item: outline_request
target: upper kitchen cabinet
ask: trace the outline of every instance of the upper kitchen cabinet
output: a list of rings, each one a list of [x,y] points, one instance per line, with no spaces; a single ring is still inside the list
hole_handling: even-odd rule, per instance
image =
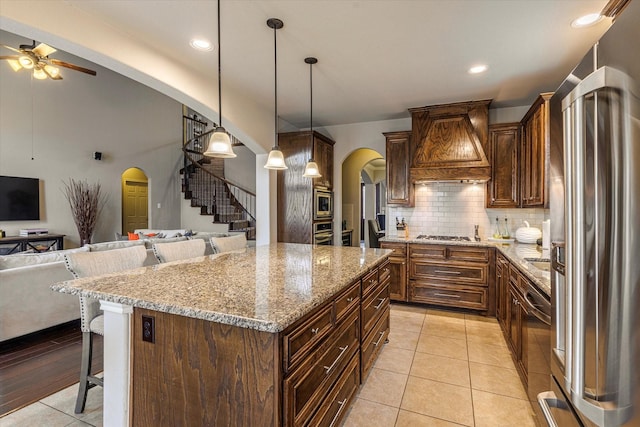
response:
[[[410,156],[411,160],[410,174],[412,182],[443,180],[488,180],[491,176],[491,166],[485,153],[488,151],[488,110],[491,100],[483,100],[408,109],[412,115],[412,140]]]
[[[313,243],[314,201],[314,188],[318,186],[331,188],[333,175],[333,141],[315,131],[303,131],[299,132],[279,133],[278,138],[279,146],[283,154],[288,169],[278,171],[277,175],[278,201],[277,205],[278,241],[292,243]],[[320,170],[321,178],[307,178],[303,176],[306,164],[311,157],[312,149],[314,153],[314,158]]]
[[[514,208],[520,206],[520,169],[518,160],[520,144],[520,123],[507,123],[505,124],[497,124],[489,126],[489,143],[490,147],[489,154],[491,161],[492,168],[491,173],[491,179],[487,182],[486,203],[486,208]]]
[[[538,97],[522,120],[521,167],[521,207],[548,207],[548,183],[550,131],[549,120],[549,100],[554,93],[543,93]]]
[[[387,205],[414,207],[414,188],[410,178],[410,155],[411,131],[402,131],[400,132],[388,132],[383,134],[386,138],[386,157]]]

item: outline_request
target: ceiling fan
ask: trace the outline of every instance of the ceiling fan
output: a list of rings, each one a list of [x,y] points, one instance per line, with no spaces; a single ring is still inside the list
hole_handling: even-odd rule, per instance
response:
[[[35,39],[31,45],[21,44],[18,49],[2,44],[0,46],[15,52],[18,54],[6,56],[0,55],[0,60],[6,60],[14,71],[19,71],[22,69],[33,70],[33,77],[42,80],[49,78],[55,80],[61,80],[62,78],[58,67],[63,67],[78,71],[95,76],[96,71],[66,62],[48,57],[57,50],[44,43],[40,43],[36,45]]]

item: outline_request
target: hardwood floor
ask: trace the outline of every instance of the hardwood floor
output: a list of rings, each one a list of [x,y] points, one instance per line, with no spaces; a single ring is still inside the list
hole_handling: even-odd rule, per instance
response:
[[[79,321],[74,321],[41,332],[18,338],[0,344],[0,416],[30,404],[78,382],[82,347],[82,335],[79,325]],[[94,340],[93,369],[94,373],[102,371],[103,357],[103,344],[102,337],[96,336]]]

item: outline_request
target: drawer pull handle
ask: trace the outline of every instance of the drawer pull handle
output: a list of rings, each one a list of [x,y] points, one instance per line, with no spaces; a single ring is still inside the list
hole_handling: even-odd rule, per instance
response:
[[[460,295],[453,294],[439,293],[434,293],[435,296],[450,298],[460,299],[461,298]]]
[[[347,344],[346,346],[342,347],[338,347],[341,351],[337,357],[334,361],[330,366],[323,366],[326,371],[326,375],[330,375],[329,374],[333,369],[338,362],[349,347]]]
[[[458,271],[453,271],[439,270],[434,270],[435,273],[442,274],[460,275],[462,273]]]
[[[377,310],[381,308],[385,302],[386,301],[386,297],[384,298],[379,298],[380,303],[378,305],[374,306],[374,309]]]
[[[378,340],[374,343],[373,342],[374,347],[376,347],[381,343],[379,342],[383,339],[385,332],[386,331],[381,331],[380,334],[380,336]]]
[[[315,327],[317,328],[312,328],[311,330],[312,334],[316,335],[319,331],[319,327]]]
[[[346,301],[349,303],[353,301],[355,299],[352,297],[348,297]]]
[[[329,426],[329,427],[333,427],[334,426],[342,411],[347,400],[346,398],[341,401],[338,401],[339,408],[332,420]]]

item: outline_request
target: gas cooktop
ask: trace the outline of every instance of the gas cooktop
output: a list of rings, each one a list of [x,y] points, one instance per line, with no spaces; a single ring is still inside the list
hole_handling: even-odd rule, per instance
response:
[[[464,236],[449,236],[429,235],[419,235],[415,238],[419,239],[430,240],[455,241],[470,241],[472,240],[468,237]]]

